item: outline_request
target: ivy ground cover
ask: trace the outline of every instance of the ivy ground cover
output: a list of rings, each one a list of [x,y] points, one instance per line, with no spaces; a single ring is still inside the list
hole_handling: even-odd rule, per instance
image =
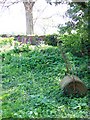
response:
[[[66,71],[65,64],[60,53],[59,49],[56,47],[49,46],[45,45],[39,47],[35,47],[35,46],[31,48],[30,46],[25,48],[14,48],[13,50],[1,52],[2,62],[2,81],[0,84],[2,87],[2,94],[0,98],[2,101],[2,108],[1,112],[2,114],[2,118],[89,118],[88,114],[89,110],[88,105],[88,94],[84,97],[75,98],[71,98],[63,95],[63,94],[60,87],[60,81],[65,75]],[[81,57],[77,57],[71,54],[72,53],[67,53],[68,56],[72,65],[76,65],[78,77],[80,77],[83,82],[88,86],[88,76],[86,67],[87,65],[87,56]]]

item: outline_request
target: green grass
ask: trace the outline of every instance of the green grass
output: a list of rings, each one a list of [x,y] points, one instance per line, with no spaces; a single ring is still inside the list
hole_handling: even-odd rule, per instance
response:
[[[2,99],[2,110],[3,112],[2,117],[5,118],[10,118],[8,117],[15,118],[48,118],[46,117],[55,118],[88,118],[88,96],[86,96],[82,98],[72,98],[64,96],[60,88],[60,84],[59,83],[60,81],[65,75],[66,70],[64,61],[63,60],[59,50],[57,47],[47,46],[42,46],[38,47],[34,47],[34,49],[29,48],[25,50],[25,49],[20,48],[12,50],[7,52],[3,52],[1,53],[2,59],[2,95],[0,99]],[[87,87],[88,85],[88,76],[86,66],[87,68],[87,55],[82,58],[76,57],[71,54],[72,53],[67,53],[71,62],[73,66],[76,65],[77,71],[76,73],[86,85]]]

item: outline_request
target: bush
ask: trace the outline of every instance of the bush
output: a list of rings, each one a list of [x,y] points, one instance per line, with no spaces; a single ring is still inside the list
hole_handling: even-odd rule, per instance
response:
[[[12,45],[13,41],[14,38],[12,37],[8,38],[0,38],[0,46],[7,45],[8,44]]]
[[[82,56],[86,54],[87,54],[87,47],[86,49],[88,42],[88,40],[83,40],[80,36],[79,34],[71,34],[67,35],[63,34],[65,35],[61,35],[59,39],[61,39],[63,43],[64,47],[66,50],[67,51],[69,51],[75,55]]]
[[[46,35],[44,39],[45,43],[46,44],[54,46],[57,46],[57,41],[58,43],[57,39],[58,35],[57,34],[54,34],[50,35]]]

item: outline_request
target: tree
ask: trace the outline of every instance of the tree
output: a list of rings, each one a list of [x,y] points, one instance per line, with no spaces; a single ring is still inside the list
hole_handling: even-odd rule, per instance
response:
[[[27,35],[32,34],[34,33],[33,22],[33,9],[34,5],[37,0],[1,0],[0,4],[4,7],[8,7],[7,8],[14,4],[21,2],[23,2],[25,10],[26,16],[26,33]],[[49,0],[44,0],[51,5],[53,4],[57,5],[62,3],[66,3],[70,5],[71,8],[72,4],[72,3],[69,2],[69,0],[53,0],[55,1]],[[76,2],[74,4],[76,4],[80,6],[82,6],[83,9],[86,5],[85,2],[77,2],[75,1],[80,1],[78,0],[71,0],[74,1]],[[68,26],[69,29],[67,30],[70,30],[70,27],[69,27],[72,23],[72,27],[74,24],[75,23],[71,21],[69,22],[68,22],[66,26]],[[69,15],[72,14],[71,12]],[[84,1],[86,0],[82,0]]]
[[[67,11],[66,16],[70,18],[70,21],[69,21],[63,25],[60,24],[59,27],[59,31],[61,35],[62,33],[62,37],[64,33],[68,33],[67,37],[68,36],[72,36],[77,43],[78,41],[77,47],[75,48],[79,48],[79,42],[80,44],[80,49],[83,56],[86,53],[90,53],[90,39],[89,41],[90,37],[89,38],[90,34],[90,8],[89,10],[90,4],[90,0],[89,1],[85,0],[72,0],[72,2],[69,2],[69,0],[63,1],[65,0],[53,0],[55,1],[50,0],[46,0],[48,4],[49,3],[51,5],[53,4],[58,5],[64,2],[68,4],[70,7]],[[68,44],[72,42],[73,40],[68,37],[65,39],[67,39],[66,41]],[[72,34],[72,30],[76,31],[77,34],[75,36]],[[74,37],[77,36],[75,37],[79,37],[78,40]]]
[[[33,34],[34,33],[33,22],[33,7],[35,3],[34,1],[33,3],[33,0],[28,1],[29,0],[24,1],[26,2],[23,2],[25,8],[26,18],[26,34]]]
[[[88,24],[90,20],[90,15],[89,17],[90,13],[89,6],[90,6],[90,2],[73,2],[75,3],[70,3],[70,8],[67,12],[68,17],[71,18],[71,21],[67,22],[65,28],[64,26],[62,30],[62,27],[58,28],[62,31],[64,29],[66,31],[70,34],[73,34],[71,33],[73,29],[75,31],[76,31],[78,36],[79,36],[80,45],[81,47],[81,52],[83,56],[85,53],[89,53],[90,51],[90,42],[89,38],[90,40],[89,35],[90,31],[89,30],[89,24]]]
[[[9,8],[11,5],[16,4],[20,2],[23,2],[25,10],[26,18],[26,34],[28,35],[32,35],[34,33],[33,22],[33,9],[34,5],[37,0],[33,1],[35,0],[1,0],[0,2],[0,6],[1,4],[3,8],[4,7]]]

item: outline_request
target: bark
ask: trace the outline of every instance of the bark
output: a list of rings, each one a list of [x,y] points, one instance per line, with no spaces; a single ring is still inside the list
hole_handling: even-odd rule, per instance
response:
[[[32,35],[34,33],[33,22],[33,8],[34,4],[33,0],[28,1],[30,2],[23,2],[25,8],[26,20],[26,34],[28,35]]]

